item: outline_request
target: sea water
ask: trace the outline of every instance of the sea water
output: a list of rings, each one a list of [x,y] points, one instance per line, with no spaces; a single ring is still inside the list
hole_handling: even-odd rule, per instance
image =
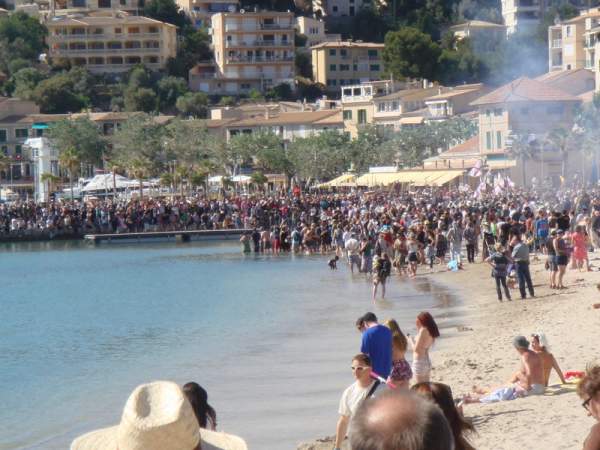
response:
[[[110,244],[93,247],[81,242],[3,244],[0,249],[0,449],[66,449],[73,438],[83,432],[118,423],[126,399],[136,385],[155,380],[196,381],[208,390],[210,403],[218,413],[218,429],[245,437],[251,449],[268,450],[294,449],[300,441],[334,434],[339,398],[344,388],[352,382],[351,357],[359,351],[360,337],[353,324],[358,316],[371,309],[382,319],[395,316],[402,328],[414,332],[414,319],[419,310],[431,310],[447,327],[452,325],[452,299],[441,289],[424,280],[400,281],[395,278],[389,283],[387,300],[373,305],[370,295],[371,284],[365,275],[352,275],[342,260],[337,271],[328,270],[326,257],[299,255],[241,255],[239,244],[232,242],[214,243]]]

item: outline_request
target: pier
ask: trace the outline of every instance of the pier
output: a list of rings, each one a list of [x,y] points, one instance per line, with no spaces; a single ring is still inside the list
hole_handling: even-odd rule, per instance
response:
[[[239,239],[243,233],[249,232],[252,230],[240,229],[224,229],[222,230],[190,230],[150,232],[122,233],[100,234],[88,234],[84,236],[85,241],[97,245],[104,243],[110,243],[121,242],[125,243],[138,242],[162,242],[166,241],[179,242],[184,242],[208,240],[228,240]]]

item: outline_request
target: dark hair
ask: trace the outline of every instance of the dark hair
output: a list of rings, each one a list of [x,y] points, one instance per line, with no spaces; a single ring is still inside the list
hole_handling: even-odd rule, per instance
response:
[[[437,325],[431,314],[428,312],[422,312],[416,317],[420,322],[429,332],[432,337],[436,338],[440,336],[440,333]]]
[[[361,318],[363,323],[366,322],[377,322],[377,318],[375,314],[371,312],[366,312]]]
[[[370,358],[367,354],[361,353],[359,353],[352,358],[352,361],[356,360],[365,365],[365,366],[372,367],[372,363]]]
[[[185,394],[191,405],[200,427],[203,428],[208,428],[215,430],[217,425],[216,414],[215,410],[208,404],[208,394],[201,386],[194,382],[188,382],[183,387],[183,391]]]
[[[474,432],[474,428],[472,424],[463,418],[457,409],[454,402],[451,388],[447,385],[441,383],[429,382],[421,382],[412,386],[411,390],[435,402],[440,407],[449,423],[451,429],[454,436],[455,446],[455,450],[474,450],[474,448],[463,435],[466,432]]]
[[[583,379],[582,378],[577,387],[577,391],[580,397],[592,397],[596,395],[600,390],[600,365],[589,365],[586,370],[586,373]]]
[[[408,391],[392,390],[386,390],[377,396],[365,400],[358,409],[352,420],[351,430],[349,434],[350,447],[353,450],[453,450],[453,437],[449,424],[440,408],[433,403]]]

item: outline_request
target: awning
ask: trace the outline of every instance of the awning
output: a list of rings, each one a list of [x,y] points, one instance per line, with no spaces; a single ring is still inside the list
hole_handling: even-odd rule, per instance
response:
[[[416,186],[441,186],[463,175],[464,170],[411,170],[409,171],[403,171],[388,173],[368,173],[363,175],[356,180],[356,185],[369,187],[380,186],[385,186],[396,183],[401,183],[412,184]]]
[[[349,186],[353,185],[357,175],[346,173],[333,179],[328,182],[320,184],[318,187],[321,188],[334,187]]]
[[[45,123],[33,123],[32,128],[33,129],[47,129],[49,128],[47,124]]]
[[[513,159],[490,160],[488,159],[486,163],[489,169],[492,170],[500,170],[509,168],[516,167],[517,163],[517,161]]]

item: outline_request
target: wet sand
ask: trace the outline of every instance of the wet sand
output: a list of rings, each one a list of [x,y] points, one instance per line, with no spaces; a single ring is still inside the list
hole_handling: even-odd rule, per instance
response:
[[[532,263],[531,270],[537,297],[522,301],[517,290],[512,291],[513,301],[501,303],[497,301],[494,281],[490,276],[490,267],[486,264],[467,265],[463,272],[441,272],[425,276],[433,282],[447,287],[448,291],[460,297],[462,306],[450,312],[460,314],[464,327],[455,327],[451,333],[445,333],[432,352],[433,369],[432,380],[446,383],[451,386],[455,397],[468,393],[473,385],[486,386],[501,386],[518,367],[519,356],[512,346],[512,338],[516,335],[530,335],[535,332],[545,332],[555,356],[563,372],[570,370],[584,370],[587,363],[594,361],[600,354],[600,341],[596,335],[600,322],[600,310],[592,309],[592,304],[600,301],[600,295],[595,286],[600,280],[599,273],[568,270],[565,278],[566,290],[556,291],[548,288],[548,274],[541,259]],[[465,415],[475,423],[477,433],[471,440],[478,450],[537,450],[580,449],[589,429],[596,422],[581,408],[581,401],[572,389],[560,389],[558,377],[553,373],[550,380],[552,394],[487,405],[477,404],[465,406]],[[305,450],[331,450],[331,441],[322,444],[310,443],[301,447]],[[600,267],[600,258],[591,253],[592,263]]]

